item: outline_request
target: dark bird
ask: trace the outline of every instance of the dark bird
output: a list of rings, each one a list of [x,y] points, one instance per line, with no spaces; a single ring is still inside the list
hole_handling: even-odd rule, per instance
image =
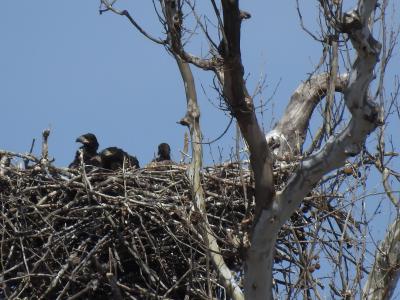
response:
[[[100,155],[101,166],[106,169],[112,170],[116,170],[122,168],[125,162],[126,167],[133,167],[140,168],[138,159],[134,156],[132,156],[127,153],[123,150],[119,148],[115,147],[110,147],[101,151],[99,157]]]
[[[171,155],[170,157],[171,151],[169,144],[165,143],[160,143],[158,147],[158,156],[152,161],[159,162],[166,161],[170,161],[171,159]]]
[[[100,164],[97,151],[99,146],[99,144],[95,135],[91,133],[87,133],[87,134],[82,135],[76,139],[76,142],[83,144],[80,148],[81,152],[82,150],[83,158],[83,162],[88,165],[90,165],[99,166]],[[80,163],[80,151],[78,150],[75,155],[74,161],[69,165],[69,168],[75,168],[79,167]]]

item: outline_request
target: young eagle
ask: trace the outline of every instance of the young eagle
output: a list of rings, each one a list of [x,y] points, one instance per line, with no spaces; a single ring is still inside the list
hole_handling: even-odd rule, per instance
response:
[[[128,167],[133,167],[140,168],[139,163],[139,162],[135,156],[132,156],[127,153],[123,150],[119,148],[115,147],[110,147],[102,150],[99,156],[100,156],[101,166],[106,169],[112,170],[116,170],[122,168],[125,161],[125,166]]]
[[[100,166],[99,161],[100,160],[96,159],[98,154],[97,152],[99,145],[99,144],[95,135],[91,133],[87,133],[80,136],[76,139],[76,142],[83,144],[80,148],[81,152],[82,150],[83,158],[83,162],[87,165]],[[75,157],[73,161],[69,166],[69,168],[78,168],[80,164],[80,150],[76,151]]]
[[[151,162],[160,162],[171,161],[171,149],[168,143],[162,143],[158,145],[158,153],[157,157]]]
[[[79,148],[83,153],[83,161],[85,165],[95,166],[110,170],[116,170],[123,167],[124,161],[127,167],[133,166],[139,169],[139,163],[136,157],[130,155],[121,149],[116,147],[110,147],[103,150],[99,153],[97,153],[98,148],[99,144],[95,135],[91,133],[86,133],[75,140],[83,145]],[[71,168],[75,168],[79,167],[80,163],[80,154],[78,149],[75,155],[75,160],[68,166]]]

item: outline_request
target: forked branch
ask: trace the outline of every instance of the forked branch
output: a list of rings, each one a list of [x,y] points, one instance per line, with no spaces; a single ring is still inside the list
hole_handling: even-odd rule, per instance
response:
[[[199,225],[199,232],[208,246],[209,254],[215,267],[219,272],[220,281],[232,299],[236,300],[240,300],[244,299],[242,291],[236,282],[231,271],[226,265],[214,234],[211,229],[207,218],[207,214],[205,208],[205,200],[203,188],[201,182],[202,156],[202,135],[200,125],[200,111],[197,100],[197,95],[194,78],[188,62],[180,56],[185,56],[181,40],[181,19],[182,13],[179,7],[179,1],[173,0],[164,0],[164,9],[168,31],[168,39],[170,43],[170,48],[179,68],[184,83],[187,102],[187,111],[185,116],[180,123],[189,127],[191,139],[192,155],[192,160],[188,171],[189,179],[191,182],[192,194],[192,198],[194,202],[194,211],[201,215],[202,221]]]
[[[344,165],[345,162],[348,157],[357,155],[361,150],[365,142],[366,137],[381,123],[381,112],[379,107],[369,99],[368,95],[369,85],[373,78],[373,71],[379,57],[380,45],[373,37],[368,26],[368,22],[370,15],[366,16],[361,14],[371,13],[370,9],[363,9],[360,11],[351,11],[345,14],[347,23],[344,26],[357,52],[357,57],[352,66],[347,85],[344,90],[344,102],[353,116],[346,128],[336,136],[332,136],[321,150],[303,161],[300,166],[298,171],[292,177],[283,191],[279,195],[278,199],[279,209],[279,213],[285,221],[301,202],[304,197],[322,177],[325,174]],[[377,4],[375,0],[359,0],[359,7],[369,6]]]
[[[237,119],[241,132],[249,148],[251,166],[254,172],[255,184],[256,217],[262,210],[271,206],[274,196],[274,191],[272,167],[272,155],[270,151],[261,127],[258,122],[254,107],[253,100],[247,91],[244,79],[244,69],[242,64],[240,44],[241,28],[242,17],[237,0],[233,1],[223,0],[222,3],[224,28],[223,26],[225,40],[222,42],[224,49],[222,52],[224,61],[223,70],[223,93],[226,101],[231,110],[232,115]]]
[[[330,78],[329,74],[325,73],[313,77],[298,86],[298,87],[292,95],[283,115],[272,131],[266,135],[267,140],[271,148],[275,149],[275,154],[282,157],[287,155],[291,156],[300,154],[306,135],[307,130],[311,116],[315,108],[322,99],[327,95],[330,83]],[[343,92],[347,82],[348,76],[346,73],[337,77],[333,84],[336,92]]]

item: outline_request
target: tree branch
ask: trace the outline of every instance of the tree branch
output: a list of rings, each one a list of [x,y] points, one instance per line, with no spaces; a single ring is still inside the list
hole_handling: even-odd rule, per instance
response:
[[[272,275],[273,253],[277,233],[279,229],[270,231],[270,226],[263,221],[270,216],[275,196],[272,167],[273,159],[264,134],[257,120],[253,102],[246,88],[244,78],[244,70],[241,59],[240,39],[241,35],[241,19],[238,0],[222,0],[223,14],[223,38],[220,51],[224,61],[223,68],[216,73],[223,86],[223,95],[233,116],[237,119],[242,135],[248,145],[251,166],[254,173],[255,187],[255,217],[251,239],[251,245],[246,254],[244,286],[246,299],[272,299]]]
[[[362,299],[390,299],[395,290],[400,277],[400,218],[397,218],[393,224],[390,227],[384,239],[381,243],[378,250],[376,252],[375,261],[363,290],[363,295]]]
[[[100,10],[100,14],[104,12],[105,11],[111,11],[116,14],[123,16],[125,16],[136,29],[143,35],[147,38],[155,43],[162,45],[166,44],[166,42],[160,39],[156,38],[152,36],[143,29],[132,17],[127,10],[119,10],[113,7],[114,1],[111,3],[107,0],[101,0],[101,3],[107,8],[104,10]]]
[[[180,59],[184,61],[192,64],[202,69],[207,70],[213,70],[221,64],[216,59],[204,59],[188,53],[185,50],[182,44],[182,16],[183,14],[180,10],[178,1],[174,0],[165,0],[164,3],[169,6],[174,5],[175,12],[165,11],[166,22],[168,27],[167,29],[170,49],[174,56],[179,56]]]
[[[181,15],[178,4],[175,0],[164,0],[164,9],[167,22],[170,45],[171,49],[180,71],[184,83],[187,102],[187,113],[180,123],[189,127],[191,137],[192,159],[188,172],[188,177],[191,182],[192,196],[195,210],[201,214],[203,221],[200,225],[201,235],[208,246],[209,254],[214,265],[219,273],[220,281],[232,299],[237,300],[244,300],[243,294],[232,274],[231,270],[226,265],[214,234],[210,228],[206,213],[204,191],[201,183],[202,155],[202,135],[200,127],[200,110],[197,101],[197,95],[194,78],[188,62],[180,56],[184,53],[181,41],[181,25],[179,19]]]
[[[261,128],[258,123],[252,99],[247,91],[243,77],[245,72],[241,61],[240,38],[241,18],[237,0],[236,1],[222,0],[223,11],[224,31],[227,40],[223,43],[225,48],[222,52],[224,61],[223,70],[223,79],[220,79],[223,85],[223,94],[232,114],[237,120],[243,136],[249,148],[251,166],[254,173],[255,185],[256,216],[261,210],[271,206],[274,196],[274,191],[272,167],[272,155],[268,147],[265,137]]]
[[[345,28],[357,52],[357,57],[352,67],[347,85],[344,91],[344,99],[352,115],[352,119],[346,128],[336,137],[332,136],[322,150],[301,162],[298,170],[291,178],[282,192],[278,192],[271,209],[262,211],[258,220],[254,225],[252,243],[246,263],[250,266],[247,270],[247,281],[245,277],[245,288],[246,296],[250,299],[272,299],[272,269],[274,248],[277,235],[280,229],[298,207],[306,195],[325,174],[343,165],[348,157],[358,154],[365,142],[367,135],[376,128],[380,121],[379,117],[380,111],[367,97],[369,85],[373,77],[373,70],[377,62],[380,49],[380,44],[373,39],[366,21],[370,16],[359,17],[360,12],[352,11],[347,14]],[[257,265],[264,268],[263,272],[271,273],[271,275],[263,275],[259,270],[257,273]],[[309,120],[303,120],[299,125],[305,126]],[[362,10],[361,13],[372,12],[369,10]],[[360,0],[360,5],[366,1]],[[377,1],[367,1],[375,4]]]
[[[330,81],[330,77],[328,73],[324,73],[312,77],[304,83],[300,84],[291,97],[289,104],[287,106],[283,116],[275,126],[273,130],[269,132],[266,136],[269,145],[274,149],[274,153],[280,158],[288,154],[292,156],[300,154],[302,146],[306,137],[306,133],[312,113],[320,101],[326,96],[329,89]],[[348,74],[344,74],[337,77],[333,84],[335,91],[343,92],[348,78]]]
[[[348,34],[357,52],[357,56],[351,70],[346,88],[344,90],[344,100],[352,115],[352,118],[348,125],[341,133],[336,136],[331,136],[325,146],[318,152],[301,162],[299,169],[292,177],[285,188],[278,196],[278,213],[282,223],[289,217],[301,202],[304,197],[322,177],[325,174],[344,165],[347,158],[358,154],[364,145],[366,137],[381,123],[381,110],[368,97],[368,93],[369,85],[373,78],[373,71],[378,59],[380,48],[380,44],[373,38],[369,29],[367,20],[369,16],[360,16],[358,11],[352,11],[346,14],[346,26]],[[360,0],[361,7],[365,1],[368,6],[374,0],[364,1]],[[361,12],[371,12],[371,10],[362,10]]]

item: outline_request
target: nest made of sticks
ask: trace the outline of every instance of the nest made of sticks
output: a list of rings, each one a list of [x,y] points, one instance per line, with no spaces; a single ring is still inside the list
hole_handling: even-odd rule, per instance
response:
[[[209,260],[209,251],[201,236],[197,225],[205,219],[193,209],[191,188],[186,165],[171,164],[167,165],[158,164],[140,169],[127,169],[114,172],[98,169],[73,170],[58,168],[32,156],[24,156],[2,151],[10,158],[18,156],[31,161],[29,168],[18,168],[11,165],[2,167],[0,179],[1,228],[0,247],[0,299],[173,299],[204,299],[225,297],[225,291],[218,281],[218,271]],[[202,172],[202,184],[205,192],[207,217],[226,263],[236,275],[241,285],[243,257],[248,246],[253,210],[253,186],[251,172],[235,162],[207,168]],[[314,234],[312,224],[324,218],[339,223],[343,220],[344,211],[332,209],[326,205],[323,196],[315,193],[307,198],[301,208],[283,228],[277,242],[276,265],[284,266],[286,262],[301,269],[305,268],[297,257],[300,250],[293,245],[305,243]],[[283,266],[275,269],[276,285],[293,286],[292,280],[285,280],[290,272]],[[275,167],[277,188],[283,185],[293,168]],[[349,230],[357,230],[355,224],[349,224]],[[313,265],[318,267],[318,259],[314,259]]]

